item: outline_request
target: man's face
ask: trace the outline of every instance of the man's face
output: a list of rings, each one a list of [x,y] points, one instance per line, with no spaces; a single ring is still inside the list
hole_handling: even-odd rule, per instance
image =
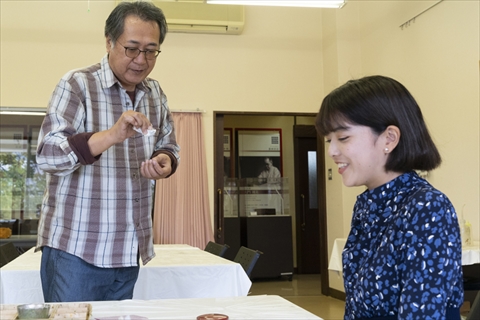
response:
[[[269,159],[265,159],[265,167],[267,170],[271,170],[270,169],[272,165],[272,163]]]
[[[144,21],[134,15],[130,15],[125,18],[124,31],[114,45],[110,38],[107,38],[106,44],[110,66],[115,75],[122,85],[128,91],[134,91],[137,84],[141,83],[150,73],[153,69],[157,59],[147,60],[143,52],[139,54],[136,58],[130,58],[125,55],[125,47],[130,48],[136,48],[142,50],[159,50],[160,30],[158,24],[154,21]]]

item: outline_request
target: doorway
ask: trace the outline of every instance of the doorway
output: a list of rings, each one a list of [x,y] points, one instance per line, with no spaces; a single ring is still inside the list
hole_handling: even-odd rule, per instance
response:
[[[309,119],[310,129],[310,134],[314,133],[317,145],[317,192],[319,193],[317,197],[318,205],[317,211],[318,223],[316,223],[319,234],[315,241],[318,245],[316,250],[320,256],[319,260],[321,281],[321,290],[323,295],[328,295],[329,290],[328,269],[328,255],[326,223],[325,180],[323,143],[323,139],[316,139],[316,133],[312,124],[316,113],[277,113],[255,112],[220,112],[216,111],[214,114],[214,135],[215,139],[214,144],[215,151],[214,164],[214,190],[215,195],[214,208],[214,230],[216,243],[225,243],[225,224],[226,220],[235,220],[233,219],[224,219],[224,196],[225,192],[224,185],[224,135],[225,129],[232,127],[232,117],[236,120],[242,117],[252,117],[248,119],[253,127],[280,128],[278,123],[288,119],[291,123],[287,130],[284,130],[284,138],[289,140],[289,146],[285,148],[285,152],[290,154],[292,170],[290,176],[293,182],[295,174],[293,167],[295,162],[294,157],[294,136],[293,129],[298,123],[303,124],[306,117]],[[291,202],[290,209],[293,223],[296,223],[297,210],[295,205]],[[293,200],[296,187],[292,182],[290,190]],[[292,231],[295,233],[298,227],[294,226]],[[235,127],[240,124],[233,122]],[[294,242],[298,237],[294,235]],[[294,271],[298,274],[298,269]]]
[[[320,240],[320,221],[318,199],[317,160],[317,134],[314,126],[300,125],[295,125],[294,130],[295,177],[295,195],[296,229],[297,269],[299,274],[316,274],[321,273],[320,264],[321,257]]]

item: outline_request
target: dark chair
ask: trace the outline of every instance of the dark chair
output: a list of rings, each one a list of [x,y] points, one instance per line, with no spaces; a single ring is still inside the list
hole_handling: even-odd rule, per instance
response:
[[[210,240],[204,250],[215,255],[219,255],[217,256],[223,257],[226,251],[229,247],[228,245],[224,244],[218,244],[214,242],[211,241]]]
[[[476,296],[468,314],[466,318],[466,320],[476,320],[480,319],[480,291],[478,292],[477,292]]]
[[[473,301],[478,300],[478,293],[480,290],[480,264],[473,264],[471,265],[466,265],[462,266],[463,272],[463,276],[464,298],[465,302],[469,302],[472,309],[475,302]],[[476,320],[480,320],[479,316]]]
[[[20,234],[23,235],[35,235],[37,234],[38,224],[39,219],[25,219],[20,225]]]
[[[19,256],[20,254],[14,244],[10,242],[7,243],[0,246],[0,268],[2,267]]]
[[[250,277],[252,271],[257,261],[260,256],[261,252],[257,250],[253,250],[243,246],[241,246],[233,261],[239,263],[243,268],[248,276]]]

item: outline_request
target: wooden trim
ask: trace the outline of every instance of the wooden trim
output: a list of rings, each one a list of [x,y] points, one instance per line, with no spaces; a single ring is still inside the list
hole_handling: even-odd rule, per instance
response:
[[[224,244],[224,217],[223,206],[224,174],[223,151],[224,118],[223,114],[218,113],[214,113],[214,163],[214,203],[214,238],[216,243]]]
[[[329,289],[329,293],[328,295],[334,298],[345,301],[346,300],[346,296],[345,292],[340,291],[336,289],[330,288]]]
[[[320,229],[325,231],[320,233],[320,251],[325,253],[321,255],[320,265],[322,294],[327,294],[329,291],[328,260],[328,248],[327,225],[327,215],[326,192],[325,160],[324,141],[323,137],[317,136],[317,169],[318,193],[319,226]]]

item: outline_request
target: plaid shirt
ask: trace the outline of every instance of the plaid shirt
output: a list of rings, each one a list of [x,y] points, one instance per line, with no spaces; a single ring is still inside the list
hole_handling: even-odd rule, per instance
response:
[[[172,160],[172,168],[175,172],[179,159],[179,147],[176,142],[172,117],[168,109],[167,100],[157,81],[147,78],[137,86],[134,106],[125,90],[115,77],[108,63],[108,58],[106,54],[100,63],[84,69],[71,71],[60,80],[53,93],[40,131],[36,161],[40,168],[47,173],[47,185],[39,225],[37,247],[47,246],[68,252],[96,266],[110,268],[136,266],[139,252],[144,264],[154,257],[151,213],[153,181],[141,176],[140,167],[142,162],[160,153],[166,153]],[[126,110],[134,110],[146,115],[154,127],[159,129],[154,137],[144,137],[141,133],[113,146],[95,158],[84,148],[91,134],[111,128]]]

